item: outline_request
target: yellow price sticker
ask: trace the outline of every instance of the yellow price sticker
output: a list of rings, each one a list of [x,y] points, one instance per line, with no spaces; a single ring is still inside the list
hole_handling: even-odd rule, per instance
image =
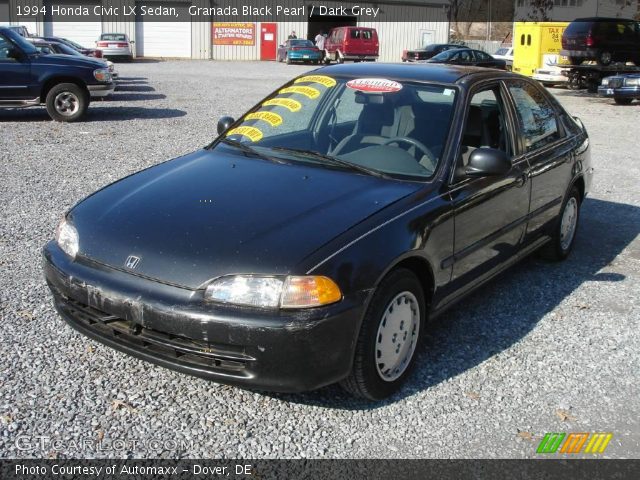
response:
[[[320,94],[319,90],[312,87],[304,86],[293,86],[282,89],[279,93],[285,94],[290,93],[301,94],[306,96],[311,99],[317,98]]]
[[[226,136],[239,135],[244,136],[248,138],[253,142],[260,140],[263,136],[263,132],[255,127],[245,126],[241,126],[236,128],[229,131]]]
[[[273,127],[276,127],[282,124],[283,119],[279,114],[272,112],[262,111],[251,113],[244,118],[247,120],[261,120],[266,122]]]
[[[296,112],[300,110],[302,106],[301,103],[295,100],[286,98],[274,98],[264,102],[262,106],[280,106],[286,108],[292,112]]]
[[[304,76],[299,78],[294,81],[294,83],[301,83],[305,82],[314,83],[320,84],[328,88],[330,88],[336,85],[336,80],[330,77],[322,75],[310,75]]]

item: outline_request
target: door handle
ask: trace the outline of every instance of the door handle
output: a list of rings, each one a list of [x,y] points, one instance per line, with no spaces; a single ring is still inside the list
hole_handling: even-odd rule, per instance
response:
[[[515,179],[515,183],[517,187],[523,187],[526,183],[527,178],[527,174],[525,173],[523,173]]]

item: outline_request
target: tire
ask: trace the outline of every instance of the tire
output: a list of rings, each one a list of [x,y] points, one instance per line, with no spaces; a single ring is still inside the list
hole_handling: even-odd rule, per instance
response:
[[[614,97],[614,100],[616,104],[623,105],[628,105],[632,103],[633,99],[631,98]]]
[[[420,342],[420,333],[424,330],[426,311],[425,297],[420,282],[414,273],[406,269],[397,269],[386,276],[378,286],[364,316],[356,346],[353,366],[349,376],[340,383],[343,388],[352,395],[373,400],[380,400],[391,395],[400,389],[415,364],[415,353]],[[389,357],[389,363],[380,363],[385,356]],[[384,329],[394,329],[385,334]],[[387,355],[382,352],[387,346]],[[392,313],[396,306],[396,315]]]
[[[292,63],[291,59],[290,58],[289,56],[288,58],[288,54],[285,54],[285,61],[287,65],[291,65]]]
[[[47,94],[46,99],[46,108],[49,115],[53,120],[63,122],[73,122],[82,118],[85,114],[89,105],[89,96],[87,91],[76,84],[70,83],[60,83],[52,87]]]
[[[582,62],[583,61],[581,57],[568,57],[568,60],[571,65],[580,65]]]
[[[598,54],[597,61],[597,63],[602,66],[606,66],[612,63],[612,54],[607,51],[603,51]]]
[[[580,193],[577,187],[573,186],[563,203],[555,225],[551,241],[546,244],[540,251],[542,257],[548,260],[555,261],[561,261],[566,259],[572,251],[579,223],[581,198]],[[568,231],[563,227],[573,225],[571,228],[570,239],[565,238]],[[565,215],[571,215],[571,209],[573,212],[573,216],[571,220]],[[572,224],[565,224],[568,220]]]
[[[336,51],[335,55],[335,59],[336,63],[341,64],[345,63],[344,62],[344,59],[342,55],[341,55],[339,51]]]

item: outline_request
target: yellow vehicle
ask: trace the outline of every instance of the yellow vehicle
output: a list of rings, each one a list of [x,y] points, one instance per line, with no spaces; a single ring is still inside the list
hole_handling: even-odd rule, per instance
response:
[[[528,76],[533,76],[536,70],[544,67],[544,54],[555,54],[561,59],[559,55],[562,47],[562,35],[569,22],[516,22],[514,25],[514,31],[513,42],[514,50],[513,71]]]

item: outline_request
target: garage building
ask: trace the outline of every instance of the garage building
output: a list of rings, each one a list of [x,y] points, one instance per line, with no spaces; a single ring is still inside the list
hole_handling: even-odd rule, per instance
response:
[[[322,29],[326,34],[333,26],[354,25],[376,28],[379,36],[381,61],[398,61],[404,49],[411,48],[428,43],[447,42],[449,33],[449,25],[443,4],[444,0],[388,0],[375,3],[358,3],[362,6],[387,8],[386,19],[392,18],[393,22],[372,21],[368,18],[353,16],[313,16],[309,14],[314,1],[279,0],[278,4],[290,7],[306,6],[307,17],[283,22],[247,22],[247,18],[211,17],[204,20],[199,16],[196,21],[162,21],[158,22],[142,21],[140,17],[124,19],[93,15],[93,7],[102,5],[120,8],[138,6],[170,6],[179,11],[182,18],[187,17],[189,6],[207,8],[219,3],[208,0],[143,0],[0,0],[0,13],[7,11],[16,12],[16,6],[32,6],[54,5],[68,7],[86,6],[90,8],[92,16],[71,22],[43,15],[30,18],[10,16],[10,23],[25,25],[32,34],[58,36],[68,38],[87,47],[94,47],[100,33],[125,33],[135,42],[134,55],[138,57],[152,57],[230,60],[274,60],[276,47],[284,42],[293,30],[299,38],[313,38]],[[213,39],[212,28],[214,22],[235,22],[251,23],[252,36],[244,45],[223,45]],[[243,4],[248,2],[229,0],[225,5]],[[420,21],[404,21],[410,19],[420,19]]]

